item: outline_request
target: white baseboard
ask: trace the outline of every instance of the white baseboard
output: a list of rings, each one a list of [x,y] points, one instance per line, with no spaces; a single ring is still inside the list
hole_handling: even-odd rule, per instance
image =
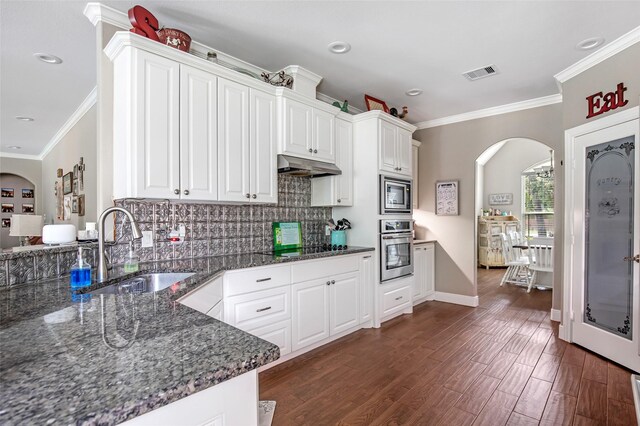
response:
[[[467,306],[473,307],[477,307],[479,304],[479,300],[478,296],[471,296],[448,293],[435,291],[435,295],[434,300],[449,303]]]
[[[563,340],[570,342],[570,340],[567,335],[567,331],[563,325],[564,324],[560,324],[559,327],[558,337]]]
[[[561,310],[557,309],[551,309],[550,314],[550,319],[553,321],[557,322],[561,322],[562,317],[561,312]]]

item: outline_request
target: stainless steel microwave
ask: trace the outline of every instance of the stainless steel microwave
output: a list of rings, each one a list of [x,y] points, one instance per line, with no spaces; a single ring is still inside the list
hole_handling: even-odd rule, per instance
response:
[[[412,184],[411,180],[405,180],[383,175],[380,175],[380,214],[412,213]]]

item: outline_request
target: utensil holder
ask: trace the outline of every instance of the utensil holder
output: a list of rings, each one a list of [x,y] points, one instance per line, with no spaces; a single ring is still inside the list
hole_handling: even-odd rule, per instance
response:
[[[331,232],[331,245],[341,246],[345,246],[346,244],[346,231],[344,230],[335,230]]]

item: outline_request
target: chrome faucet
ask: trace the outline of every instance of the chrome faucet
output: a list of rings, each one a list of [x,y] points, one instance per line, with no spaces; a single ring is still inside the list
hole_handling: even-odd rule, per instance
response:
[[[103,211],[98,220],[98,231],[99,235],[98,248],[98,260],[97,281],[102,282],[108,278],[108,272],[105,251],[105,244],[104,225],[106,217],[113,212],[122,212],[127,216],[131,224],[132,233],[133,239],[138,239],[142,238],[142,234],[133,215],[126,209],[121,207],[109,207]]]

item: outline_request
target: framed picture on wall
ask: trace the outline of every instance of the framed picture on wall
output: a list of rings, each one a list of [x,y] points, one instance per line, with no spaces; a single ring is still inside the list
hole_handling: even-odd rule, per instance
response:
[[[64,195],[63,212],[63,220],[70,220],[71,216],[72,208],[72,196],[70,195],[66,195],[65,197]]]
[[[79,187],[78,183],[78,179],[76,176],[73,181],[73,190],[72,192],[74,196],[76,196],[78,195]]]
[[[509,205],[513,204],[513,193],[497,193],[493,194],[489,194],[489,205]]]
[[[1,206],[1,212],[4,213],[14,213],[14,204],[12,203],[2,203]]]
[[[9,218],[1,218],[2,228],[10,228],[11,224],[11,219]]]
[[[34,212],[34,206],[33,204],[29,204],[25,203],[23,204],[22,205],[22,213],[27,214],[33,214]]]
[[[78,198],[77,196],[73,196],[72,198],[71,213],[78,213]]]
[[[389,113],[389,109],[386,103],[386,102],[365,94],[365,103],[368,110],[369,111],[376,110],[380,110]]]
[[[28,198],[33,199],[34,197],[34,189],[22,189],[22,198]]]
[[[448,181],[436,181],[436,215],[459,215],[459,204],[458,200],[459,192],[459,180],[452,180]]]
[[[69,172],[63,176],[63,194],[65,195],[69,194],[73,192],[73,172]]]
[[[86,195],[82,194],[78,196],[78,212],[77,212],[79,216],[84,216],[85,214],[85,196]]]
[[[4,198],[13,198],[14,196],[14,189],[12,188],[1,188],[1,197]]]

